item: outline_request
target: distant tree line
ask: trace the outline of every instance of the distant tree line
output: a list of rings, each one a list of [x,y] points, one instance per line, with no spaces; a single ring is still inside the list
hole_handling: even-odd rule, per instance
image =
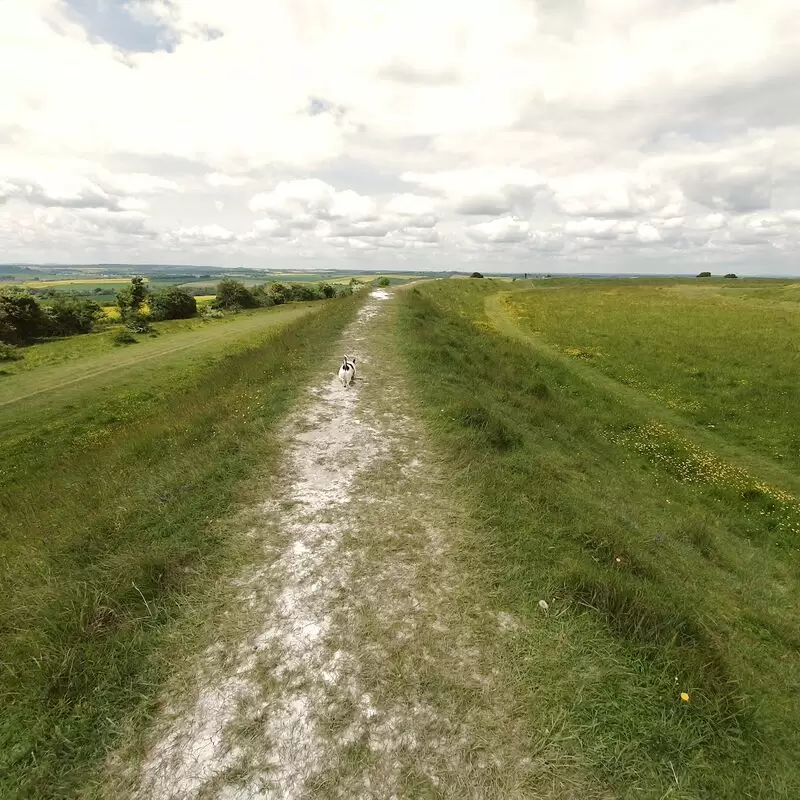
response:
[[[329,283],[295,283],[285,284],[277,282],[261,284],[249,287],[234,279],[224,279],[217,284],[215,300],[211,304],[214,308],[231,311],[260,307],[267,307],[295,301],[314,301],[352,294],[355,289],[362,284],[353,278],[349,283],[336,286]]]
[[[76,294],[43,290],[41,299],[29,290],[2,288],[0,294],[0,361],[18,357],[13,348],[41,338],[59,337],[92,332],[102,316],[101,306],[92,300]],[[116,302],[122,323],[132,332],[146,332],[151,329],[150,322],[193,317],[199,311],[195,297],[179,286],[169,286],[152,292],[143,277],[136,276],[116,293]],[[215,300],[210,304],[213,309],[232,311],[277,305],[295,301],[313,301],[351,294],[361,284],[357,280],[338,286],[327,283],[270,283],[248,287],[234,279],[224,279],[217,284]]]

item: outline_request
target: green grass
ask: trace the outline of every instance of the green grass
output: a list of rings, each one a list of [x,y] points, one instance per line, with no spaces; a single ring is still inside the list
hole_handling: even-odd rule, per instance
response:
[[[777,281],[739,281],[734,286],[712,282],[651,284],[612,283],[550,284],[512,297],[508,310],[518,324],[571,357],[590,362],[592,367],[677,411],[699,426],[716,429],[725,439],[777,461],[796,471],[800,470],[800,426],[798,378],[800,374],[800,283]]]
[[[489,603],[517,615],[526,625],[512,647],[524,687],[531,729],[542,733],[541,747],[556,746],[574,755],[615,797],[678,798],[792,798],[800,786],[800,635],[798,629],[800,504],[776,479],[788,473],[780,464],[766,477],[752,471],[759,460],[736,461],[749,442],[732,427],[710,437],[691,420],[677,427],[677,411],[662,404],[654,393],[629,385],[618,393],[593,359],[570,356],[497,325],[490,296],[509,289],[509,283],[461,280],[422,285],[403,293],[398,342],[432,433],[458,475],[476,532],[464,561]],[[621,335],[598,341],[583,331],[565,333],[562,327],[593,305],[592,293],[616,286],[596,284],[586,291],[574,285],[543,300],[512,294],[509,307],[528,309],[528,303],[546,303],[552,324],[535,327],[559,346],[602,349],[605,361],[623,364],[628,344]],[[755,358],[756,349],[736,347],[740,337],[724,326],[704,333],[709,349],[723,358],[722,370],[733,359]],[[695,301],[676,284],[666,291],[673,317],[696,321]],[[637,305],[622,289],[607,301],[608,314],[636,319]],[[766,339],[781,342],[785,323],[760,316]],[[663,350],[640,347],[639,366],[646,375],[649,361],[664,361]],[[674,338],[681,325],[676,321],[664,338]],[[634,293],[659,290],[628,284]],[[546,615],[538,605],[543,598],[550,604]],[[642,402],[630,402],[631,392],[639,392]]]
[[[0,604],[3,649],[0,655],[0,797],[66,798],[84,791],[103,756],[133,717],[146,716],[170,667],[163,645],[198,607],[214,576],[229,569],[236,549],[216,520],[251,498],[245,493],[253,473],[268,474],[276,455],[275,426],[354,313],[359,297],[317,303],[312,308],[263,312],[226,327],[227,336],[176,353],[89,377],[85,381],[43,391],[32,400],[6,404],[0,418],[0,578],[4,589]],[[133,345],[119,353],[122,359],[145,345]]]
[[[121,356],[120,348],[113,342],[113,336],[123,326],[111,323],[106,328],[93,333],[53,339],[39,342],[18,348],[22,360],[0,364],[0,403],[3,394],[9,392],[12,384],[16,387],[20,385],[19,381],[8,381],[9,376],[67,362],[75,362],[106,354],[112,362]],[[251,320],[264,311],[246,311],[216,319],[205,320],[199,317],[181,320],[171,320],[152,323],[157,335],[135,335],[140,345],[135,348],[137,358],[141,356],[143,351],[157,349],[165,346],[168,338],[170,348],[176,343],[171,337],[175,334],[184,334],[190,332],[203,332],[221,337],[234,333],[235,329],[242,326],[243,320]]]

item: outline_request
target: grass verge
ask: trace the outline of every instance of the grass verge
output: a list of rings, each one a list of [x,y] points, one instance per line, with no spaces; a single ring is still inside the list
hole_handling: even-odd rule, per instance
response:
[[[794,797],[800,782],[800,768],[792,754],[800,750],[799,639],[793,612],[799,599],[798,539],[791,525],[780,526],[768,511],[776,502],[791,514],[797,500],[774,487],[756,497],[725,475],[742,476],[735,465],[706,481],[697,476],[724,460],[689,444],[681,449],[670,436],[654,444],[646,406],[632,406],[556,358],[497,332],[484,312],[484,298],[509,286],[498,282],[452,281],[420,286],[402,293],[398,341],[430,429],[457,472],[477,531],[466,565],[482,577],[480,592],[525,623],[512,648],[525,690],[531,729],[543,732],[542,746],[556,743],[590,767],[616,797],[691,798]]]
[[[192,599],[199,597],[232,554],[222,529],[209,524],[245,499],[246,480],[254,470],[268,468],[277,452],[271,432],[317,364],[354,313],[359,297],[330,301],[286,325],[263,330],[224,355],[150,368],[151,387],[108,386],[72,409],[49,410],[38,432],[20,409],[23,436],[9,428],[2,446],[0,567],[5,591],[0,601],[0,622],[3,644],[0,679],[0,796],[9,797],[64,798],[79,793],[129,717],[153,701],[169,666],[158,650]]]

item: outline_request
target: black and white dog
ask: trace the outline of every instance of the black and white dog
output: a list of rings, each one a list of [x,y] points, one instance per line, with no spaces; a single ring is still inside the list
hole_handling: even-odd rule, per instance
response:
[[[339,369],[338,373],[338,377],[344,388],[349,388],[355,378],[356,373],[355,358],[350,358],[344,356],[342,364]]]

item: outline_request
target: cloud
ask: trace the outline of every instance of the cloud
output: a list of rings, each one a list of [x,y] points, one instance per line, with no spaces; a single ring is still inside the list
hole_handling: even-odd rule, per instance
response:
[[[658,177],[626,172],[609,172],[602,171],[573,175],[553,180],[551,184],[554,191],[553,201],[558,210],[570,216],[609,217],[613,218],[628,217],[644,214],[657,214],[667,217],[678,216],[684,209],[684,200],[681,191],[675,186],[661,181]]]
[[[205,179],[210,186],[217,188],[222,187],[235,187],[244,185],[248,182],[248,178],[241,176],[232,176],[217,172],[206,174]]]
[[[527,238],[530,226],[527,222],[523,222],[512,217],[503,217],[488,222],[476,224],[467,228],[467,235],[472,239],[479,242],[496,244],[505,243],[514,243],[523,241]]]
[[[368,264],[455,268],[483,263],[515,270],[531,252],[551,267],[643,270],[643,264],[674,267],[711,258],[745,260],[750,270],[797,271],[800,225],[800,125],[794,112],[800,99],[800,23],[795,0],[642,2],[515,0],[462,4],[456,16],[449,5],[420,0],[367,1],[131,0],[117,4],[79,0],[30,0],[0,4],[0,30],[13,32],[0,47],[0,71],[13,77],[0,92],[0,199],[6,259],[86,261],[85,252],[117,262],[140,258],[191,262],[193,255],[222,264],[262,264],[265,247],[275,265]]]
[[[217,224],[183,227],[165,234],[165,239],[173,244],[187,244],[200,247],[213,246],[233,242],[237,237],[233,232]]]
[[[523,167],[498,166],[494,167],[482,167],[433,173],[406,173],[401,176],[403,180],[416,184],[439,194],[456,214],[493,216],[510,212],[529,213],[536,197],[546,186],[546,182],[536,170]]]

